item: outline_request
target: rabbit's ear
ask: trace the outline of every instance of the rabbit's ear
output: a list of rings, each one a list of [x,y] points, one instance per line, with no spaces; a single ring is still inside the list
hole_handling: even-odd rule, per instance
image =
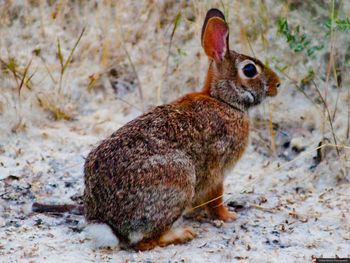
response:
[[[216,61],[220,61],[224,57],[225,53],[229,48],[228,41],[229,29],[224,16],[220,10],[216,9],[210,9],[207,13],[202,29],[202,33],[201,38],[202,46],[207,56],[215,60]]]

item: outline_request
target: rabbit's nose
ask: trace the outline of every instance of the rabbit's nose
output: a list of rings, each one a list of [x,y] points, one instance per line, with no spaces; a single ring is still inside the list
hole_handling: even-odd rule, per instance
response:
[[[272,82],[268,87],[267,92],[267,96],[276,96],[278,91],[277,92],[279,85],[280,87],[280,82],[275,82],[277,83]]]

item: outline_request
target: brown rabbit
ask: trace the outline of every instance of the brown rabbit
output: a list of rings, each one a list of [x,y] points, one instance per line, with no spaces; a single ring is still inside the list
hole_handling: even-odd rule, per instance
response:
[[[89,221],[107,223],[120,240],[139,250],[152,249],[153,247],[185,242],[194,238],[196,233],[189,227],[172,228],[174,222],[181,217],[186,209],[213,200],[206,205],[208,212],[215,218],[227,221],[236,220],[236,214],[229,211],[223,204],[222,196],[225,172],[233,167],[243,153],[248,143],[249,123],[247,111],[250,107],[258,104],[267,96],[275,96],[280,82],[276,74],[264,65],[257,59],[229,50],[229,29],[222,12],[216,9],[210,9],[207,14],[203,25],[201,42],[205,52],[209,59],[209,67],[204,88],[201,92],[189,94],[169,104],[160,106],[130,122],[115,132],[88,155],[85,165],[85,186],[84,199],[85,215]]]

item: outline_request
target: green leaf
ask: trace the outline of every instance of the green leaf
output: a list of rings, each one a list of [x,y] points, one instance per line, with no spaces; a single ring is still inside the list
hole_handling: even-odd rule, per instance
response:
[[[338,29],[340,31],[344,32],[350,30],[350,19],[348,18],[344,19],[338,19],[335,21],[336,25],[336,29]]]

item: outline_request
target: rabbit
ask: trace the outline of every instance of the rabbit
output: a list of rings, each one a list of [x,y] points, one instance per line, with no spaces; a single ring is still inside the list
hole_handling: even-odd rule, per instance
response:
[[[192,228],[185,226],[174,228],[174,224],[190,208],[208,202],[205,207],[211,217],[225,221],[234,221],[237,216],[223,205],[224,180],[226,172],[233,168],[244,152],[248,144],[249,132],[248,109],[263,101],[266,96],[275,96],[280,83],[278,76],[257,59],[229,50],[229,29],[222,12],[217,9],[210,9],[206,14],[201,36],[201,43],[205,53],[209,59],[209,66],[204,87],[200,92],[188,94],[169,104],[156,107],[149,112],[131,121],[116,131],[88,154],[84,168],[85,179],[84,202],[84,213],[89,222],[100,222],[108,225],[121,242],[137,250],[148,250],[158,246],[183,243],[191,240],[197,236]]]

